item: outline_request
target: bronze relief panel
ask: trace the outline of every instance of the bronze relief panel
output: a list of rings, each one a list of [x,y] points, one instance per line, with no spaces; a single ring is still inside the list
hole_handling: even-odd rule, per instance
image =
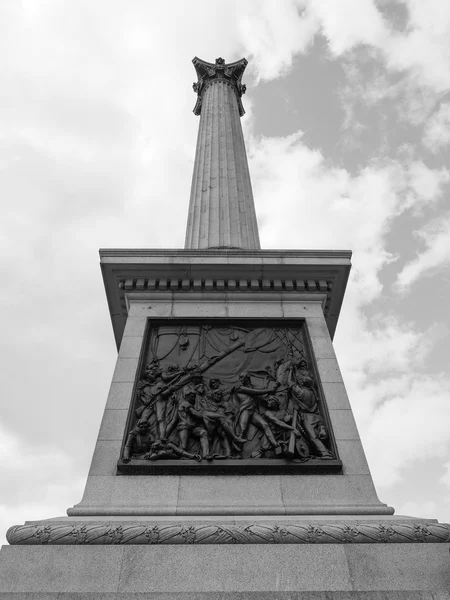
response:
[[[118,474],[187,474],[335,472],[341,469],[309,342],[304,321],[283,322],[254,320],[216,320],[210,322],[190,320],[152,320],[148,325],[141,358],[140,374],[136,385],[121,457],[118,464]]]

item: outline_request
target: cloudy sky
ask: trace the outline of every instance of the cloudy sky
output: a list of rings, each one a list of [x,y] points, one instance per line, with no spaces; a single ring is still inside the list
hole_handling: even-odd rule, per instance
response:
[[[244,129],[263,248],[353,249],[353,269],[334,343],[380,498],[400,513],[450,521],[450,403],[449,342],[450,170],[450,4],[441,0],[261,0],[218,1],[4,0],[0,5],[0,196],[2,200],[0,235],[2,295],[0,460],[0,530],[30,520],[60,515],[80,500],[115,362],[116,350],[98,263],[98,247],[183,247],[198,120],[193,114],[194,55],[210,61],[221,55],[229,62],[247,57]]]

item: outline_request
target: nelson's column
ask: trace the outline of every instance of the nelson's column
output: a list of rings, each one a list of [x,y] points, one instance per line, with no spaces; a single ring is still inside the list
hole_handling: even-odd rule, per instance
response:
[[[450,526],[436,521],[394,516],[394,510],[378,500],[331,342],[335,331],[350,269],[350,251],[261,250],[241,123],[245,59],[227,65],[221,57],[211,64],[195,57],[197,101],[194,110],[200,119],[184,250],[100,250],[101,266],[111,318],[119,354],[83,498],[62,517],[11,527],[0,555],[0,599],[172,599],[351,599],[450,599],[449,551]]]

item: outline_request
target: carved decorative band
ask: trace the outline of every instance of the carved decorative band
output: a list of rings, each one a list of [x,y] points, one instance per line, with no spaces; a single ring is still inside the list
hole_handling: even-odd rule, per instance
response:
[[[326,293],[332,291],[332,282],[323,280],[278,280],[260,279],[250,280],[244,279],[240,280],[232,279],[180,279],[176,278],[172,279],[166,278],[143,278],[139,279],[128,279],[119,281],[119,288],[127,290],[143,290],[182,291],[187,291],[191,290],[198,291],[279,291],[314,292]]]
[[[174,524],[165,526],[154,524],[119,525],[108,523],[79,525],[63,525],[51,524],[43,526],[34,525],[12,526],[7,533],[7,540],[12,545],[103,545],[180,544],[325,544],[370,543],[444,543],[450,541],[450,525],[433,523],[429,524],[359,524],[355,525],[333,524],[320,525],[278,524],[264,525],[258,524],[202,525]]]

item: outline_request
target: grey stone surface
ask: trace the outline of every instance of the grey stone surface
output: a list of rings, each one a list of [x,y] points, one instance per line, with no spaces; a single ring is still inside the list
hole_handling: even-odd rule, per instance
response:
[[[137,548],[127,547],[124,552],[119,585],[119,590],[141,592],[149,590],[172,592],[254,591],[283,590],[345,590],[351,587],[348,569],[342,547],[321,546],[310,546],[306,548],[287,546],[278,546],[274,548],[247,546],[229,546],[229,552],[224,552],[221,546],[183,546],[167,546],[162,553],[159,548],[151,547]]]
[[[367,511],[372,507],[381,506],[376,493],[371,476],[367,475],[329,475],[325,476],[317,475],[305,475],[301,477],[291,476],[282,476],[281,481],[281,486],[283,501],[287,513],[292,513],[293,510],[297,511],[308,508],[312,512],[319,512],[324,507],[329,507],[330,511],[334,508],[338,511],[346,507],[348,511],[355,511],[358,505]]]
[[[274,301],[269,302],[265,301],[247,302],[235,302],[229,303],[227,307],[228,311],[228,316],[231,318],[237,317],[244,318],[283,318],[283,311],[281,301],[275,298]]]
[[[448,544],[404,544],[316,545],[300,545],[250,546],[246,545],[180,546],[6,546],[0,551],[1,593],[42,593],[165,594],[161,598],[170,598],[174,594],[184,594],[183,600],[191,598],[217,598],[244,599],[247,592],[253,600],[268,598],[290,600],[322,597],[314,595],[300,596],[301,592],[326,592],[324,599],[348,600],[354,598],[378,600],[447,600],[450,587],[448,563]],[[420,591],[434,593],[430,596],[418,595]]]
[[[343,463],[343,475],[354,475],[358,474],[363,475],[370,475],[370,471],[368,465],[362,445],[359,440],[336,440],[340,457]]]
[[[122,562],[123,548],[119,547],[57,547],[3,546],[0,553],[1,592],[111,592],[116,591],[120,582],[120,566]]]
[[[336,357],[333,346],[329,337],[328,338],[324,337],[315,336],[311,337],[312,347],[313,353],[316,359],[326,358],[330,358],[335,359]]]
[[[119,352],[119,356],[122,358],[139,358],[142,346],[143,337],[139,336],[127,336],[122,339],[122,341]]]
[[[106,410],[115,409],[128,409],[131,401],[134,384],[133,382],[113,382],[110,387],[106,405]]]
[[[0,600],[450,600],[450,594],[445,592],[383,591],[357,592],[359,591],[345,592],[336,591],[332,592],[260,592],[250,592],[196,592],[192,593],[178,592],[141,592],[129,593],[125,592],[93,593],[86,592],[48,593],[0,593]]]
[[[117,462],[119,458],[122,442],[119,440],[109,441],[97,440],[90,468],[89,475],[106,475],[115,476]]]
[[[173,311],[172,316],[180,318],[185,317],[202,317],[206,318],[211,317],[228,317],[227,307],[225,303],[220,301],[191,302],[183,301],[180,299],[175,299],[173,305]]]
[[[123,336],[143,336],[144,334],[147,321],[147,317],[140,317],[128,316],[123,334]]]
[[[300,317],[313,318],[319,318],[324,320],[322,309],[322,302],[321,297],[314,301],[311,299],[310,301],[300,300],[292,301],[284,299],[282,300],[283,316],[286,318],[296,318]]]
[[[142,600],[450,600],[450,594],[445,592],[381,591],[360,592],[356,591],[312,592],[279,592],[196,592],[192,593],[178,592],[140,592],[130,593],[126,592],[92,593],[87,592],[47,593],[0,593],[0,600]]]
[[[316,337],[325,337],[329,336],[328,326],[323,317],[312,317],[308,319],[307,324],[307,328],[311,337],[311,338]]]
[[[230,514],[237,510],[239,515],[244,511],[249,514],[263,514],[284,513],[284,508],[281,490],[280,476],[269,475],[271,476],[225,476],[203,477],[199,476],[181,477],[177,510],[177,514],[181,514],[186,509],[192,511],[199,510],[202,515],[206,512],[219,514],[226,509]]]
[[[128,413],[128,409],[105,409],[100,428],[98,440],[108,441],[115,440],[123,440]]]
[[[179,489],[179,476],[159,476],[145,477],[133,476],[121,477],[93,476],[89,475],[81,505],[89,507],[113,507],[117,509],[121,507],[149,510],[154,514],[170,511],[175,515],[177,506]]]
[[[343,382],[341,373],[336,359],[330,358],[321,358],[316,360],[317,365],[321,381],[325,383],[334,382]]]
[[[190,476],[89,476],[82,501],[68,514],[139,515],[252,515],[271,515],[352,514],[390,514],[393,510],[379,502],[371,477],[367,475],[357,475],[247,476],[216,476],[212,477]]]
[[[352,411],[348,409],[330,409],[329,414],[334,434],[336,440],[358,440],[360,439]]]
[[[130,305],[129,312],[130,318],[142,318],[142,316],[150,318],[163,318],[172,316],[173,304],[173,293],[169,292],[159,292],[157,301],[151,301],[139,300],[139,295]],[[134,335],[138,336],[141,334],[137,333]]]
[[[325,398],[326,404],[329,410],[336,409],[351,409],[351,407],[346,390],[345,386],[343,382],[321,382]]]
[[[120,358],[120,356],[117,360],[116,365],[113,376],[113,382],[134,382],[135,380],[138,363],[138,358]]]
[[[449,551],[448,544],[408,544],[402,549],[396,544],[382,546],[382,553],[378,545],[363,544],[345,549],[354,589],[359,590],[437,590],[446,591],[450,590],[450,584]]]

